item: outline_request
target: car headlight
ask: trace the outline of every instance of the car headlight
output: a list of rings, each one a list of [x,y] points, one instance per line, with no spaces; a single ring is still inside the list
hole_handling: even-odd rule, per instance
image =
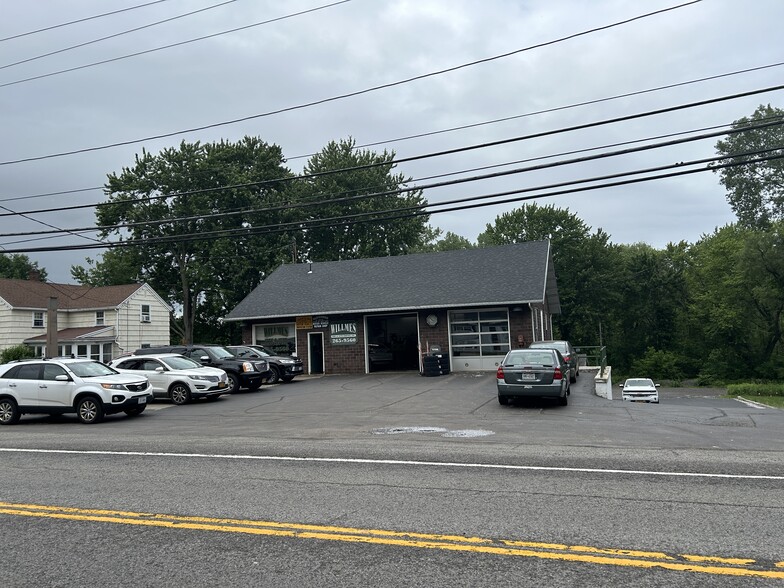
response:
[[[118,390],[127,391],[127,388],[122,384],[118,384],[102,383],[101,385],[104,389],[113,390]]]
[[[243,368],[243,372],[251,372],[255,371],[255,369],[252,363],[248,362],[243,362],[242,366]]]
[[[214,377],[210,376],[198,375],[192,375],[191,374],[190,379],[194,380],[205,381],[214,381]]]
[[[289,359],[280,359],[280,363],[285,364],[294,364],[296,363],[295,360]]]

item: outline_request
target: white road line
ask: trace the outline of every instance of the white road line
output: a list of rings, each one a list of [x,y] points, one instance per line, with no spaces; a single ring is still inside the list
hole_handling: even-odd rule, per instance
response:
[[[187,453],[146,452],[95,450],[66,450],[15,448],[0,448],[0,452],[13,453],[63,454],[84,455],[109,455],[120,456],[186,458],[265,461],[361,464],[427,467],[441,467],[528,471],[544,471],[578,473],[617,474],[671,477],[709,478],[784,481],[784,475],[758,475],[660,471],[560,467],[448,462],[346,458],[332,458],[281,456],[267,456]]]
[[[743,398],[744,397],[737,397],[734,399],[748,406],[759,409],[766,409],[771,408],[770,406]]]

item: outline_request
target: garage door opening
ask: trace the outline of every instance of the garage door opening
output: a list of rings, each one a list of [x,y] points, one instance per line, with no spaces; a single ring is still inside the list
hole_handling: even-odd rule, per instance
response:
[[[419,358],[417,340],[417,315],[386,315],[380,316],[367,317],[368,348],[367,352],[369,372],[388,371],[402,371],[419,370]]]

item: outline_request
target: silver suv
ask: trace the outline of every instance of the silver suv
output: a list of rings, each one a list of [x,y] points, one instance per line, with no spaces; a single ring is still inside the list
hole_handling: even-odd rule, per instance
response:
[[[22,414],[31,413],[52,414],[75,413],[82,423],[91,424],[101,421],[105,415],[123,412],[130,416],[136,416],[143,412],[152,396],[152,388],[148,380],[143,376],[121,374],[112,368],[93,360],[65,358],[14,361],[0,366],[0,425],[16,424]]]
[[[168,353],[138,356],[121,357],[111,361],[109,365],[122,373],[134,374],[146,377],[152,385],[154,398],[169,399],[176,405],[184,404],[194,399],[205,398],[213,400],[230,391],[227,374],[223,369],[205,366],[179,354]]]

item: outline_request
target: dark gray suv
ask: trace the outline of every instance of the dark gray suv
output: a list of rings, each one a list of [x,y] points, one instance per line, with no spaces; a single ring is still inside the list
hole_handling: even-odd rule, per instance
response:
[[[570,368],[570,382],[575,382],[579,374],[579,362],[576,350],[569,341],[563,340],[546,340],[544,341],[537,341],[530,344],[528,348],[539,348],[554,349],[559,351]]]

